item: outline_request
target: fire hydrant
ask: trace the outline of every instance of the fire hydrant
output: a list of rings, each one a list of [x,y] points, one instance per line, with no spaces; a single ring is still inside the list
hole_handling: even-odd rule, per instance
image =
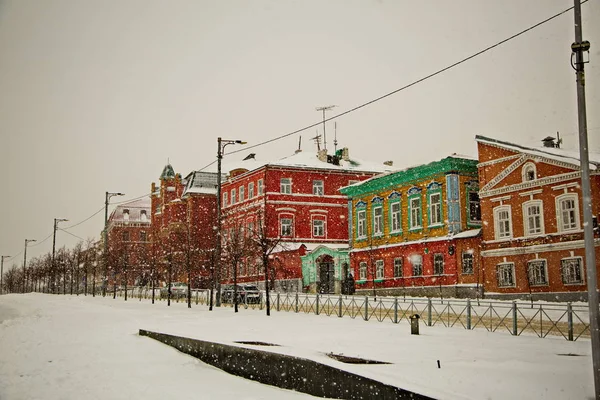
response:
[[[410,316],[411,328],[411,334],[414,335],[419,335],[419,321],[420,315],[418,314],[414,314]]]

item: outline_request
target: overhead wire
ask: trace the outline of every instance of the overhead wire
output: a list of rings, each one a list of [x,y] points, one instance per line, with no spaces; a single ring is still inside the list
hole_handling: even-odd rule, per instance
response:
[[[320,125],[326,122],[334,120],[375,103],[418,84],[436,76],[468,61],[493,49],[522,35],[572,10],[574,6],[568,8],[527,28],[507,38],[485,48],[471,55],[408,84],[371,100],[354,107],[348,110],[324,119],[299,129],[259,143],[251,146],[246,146],[242,149],[229,152],[228,154],[233,154],[261,146],[299,133]],[[216,161],[213,162],[204,167],[205,169]],[[583,0],[581,4],[585,3],[590,0]]]

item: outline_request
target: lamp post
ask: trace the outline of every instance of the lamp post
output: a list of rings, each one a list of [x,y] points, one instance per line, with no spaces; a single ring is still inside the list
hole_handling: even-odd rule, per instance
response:
[[[232,144],[245,144],[248,143],[240,140],[226,140],[219,137],[218,138],[217,167],[217,225],[215,267],[215,278],[216,284],[212,287],[216,286],[217,293],[216,294],[216,306],[221,307],[220,278],[220,270],[221,248],[221,170],[221,161],[223,157],[223,153],[226,146]]]
[[[108,207],[110,198],[114,196],[124,196],[124,194],[119,192],[113,193],[107,191],[105,194],[105,219],[103,235],[104,237],[104,252],[103,256],[104,262],[103,274],[102,295],[104,298],[106,295],[107,277],[108,259],[108,234],[107,230],[108,212]]]
[[[9,258],[12,256],[7,256],[4,255],[0,256],[1,261],[0,262],[0,295],[3,294],[3,266],[4,260],[5,258]]]
[[[27,291],[26,290],[26,275],[27,277],[26,268],[27,250],[27,246],[29,242],[36,242],[36,240],[34,239],[25,239],[24,253],[23,272],[24,275],[23,280],[23,292]]]
[[[54,292],[56,290],[55,271],[55,254],[56,232],[58,224],[58,223],[68,221],[67,219],[60,219],[54,218],[53,235],[52,260],[51,258],[51,280],[52,284],[51,285]]]

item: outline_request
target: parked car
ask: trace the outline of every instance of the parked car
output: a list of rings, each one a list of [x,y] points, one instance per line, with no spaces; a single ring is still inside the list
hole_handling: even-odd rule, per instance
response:
[[[179,297],[179,298],[187,296],[188,289],[188,285],[186,283],[178,282],[172,282],[171,285],[171,298],[175,298]],[[160,294],[161,298],[168,298],[168,285],[160,289]]]
[[[256,285],[250,284],[238,284],[237,287],[237,294],[238,304],[259,304],[262,299],[262,294]],[[230,284],[222,285],[222,291],[221,301],[224,303],[233,303],[234,293],[234,285]]]

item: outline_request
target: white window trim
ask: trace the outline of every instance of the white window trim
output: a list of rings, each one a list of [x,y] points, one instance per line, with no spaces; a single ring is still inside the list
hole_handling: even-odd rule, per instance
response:
[[[255,197],[255,187],[254,182],[249,182],[248,185],[248,198],[250,199]]]
[[[374,207],[373,207],[372,211],[373,225],[373,236],[375,237],[379,237],[383,235],[384,231],[383,205],[379,205]],[[379,221],[379,229],[380,230],[376,231],[376,221],[377,220],[375,214],[376,210],[380,210],[382,212],[381,213],[378,219]]]
[[[222,196],[223,209],[224,208],[228,206],[228,193],[226,192],[224,192]]]
[[[432,216],[434,215],[432,211],[434,205],[431,200],[432,197],[438,195],[439,197],[439,203],[437,203],[439,208],[439,212],[440,222],[430,223],[429,226],[432,227],[442,226],[443,224],[442,216],[443,212],[442,207],[442,194],[441,190],[436,192],[429,194],[429,203],[428,201],[429,208],[428,213],[429,211],[429,218],[430,222],[432,220]]]
[[[291,215],[280,215],[279,218],[279,233],[281,237],[293,237],[294,235],[294,217]],[[290,235],[284,235],[283,232],[283,219],[287,219],[291,221],[290,226]]]
[[[320,196],[324,196],[324,181],[322,180],[313,180],[313,195]],[[318,188],[320,189],[320,193],[315,193],[319,190],[315,190]],[[316,183],[320,183],[320,185],[319,185]]]
[[[512,262],[503,262],[496,264],[497,284],[498,288],[512,288],[516,287],[515,265],[513,262]],[[513,281],[512,285],[501,285],[500,282],[498,275],[498,267],[502,265],[508,265],[511,267],[512,271],[512,279]]]
[[[402,232],[402,218],[401,201],[395,201],[390,203],[389,207],[390,219],[390,233],[397,233]],[[392,209],[392,207],[396,205],[398,205],[398,209],[397,213],[399,215],[398,228],[396,229],[393,228],[394,222],[394,214],[396,214]]]
[[[280,193],[283,194],[292,194],[292,179],[290,178],[280,178]],[[288,183],[284,183],[283,180],[285,179],[289,181]],[[284,186],[287,189],[285,190],[284,191]],[[289,189],[289,192],[286,190]]]
[[[359,265],[359,280],[366,280],[367,278],[367,263],[365,262],[360,262]]]
[[[528,163],[525,163],[521,170],[522,174],[522,181],[523,183],[527,182],[530,182],[537,179],[537,169],[535,163],[531,162],[526,162]],[[529,170],[533,170],[534,178],[533,180],[528,180],[527,177],[527,173]]]
[[[524,232],[524,236],[527,237],[545,235],[544,217],[543,200],[531,200],[523,203],[522,206],[523,224]],[[541,232],[535,233],[530,233],[529,219],[529,215],[527,212],[528,207],[536,204],[539,208],[540,212],[539,216],[540,220],[540,226]]]
[[[241,186],[238,188],[238,192],[239,202],[242,202],[247,199],[245,199],[245,186]]]
[[[375,279],[384,279],[385,275],[385,267],[384,260],[380,259],[381,260],[376,260],[376,275]]]
[[[394,278],[400,278],[404,276],[403,266],[404,268],[403,258],[401,257],[398,257],[394,258]],[[399,266],[399,268],[400,274],[397,274],[397,267],[398,267],[397,263],[401,264]]]
[[[556,210],[556,214],[557,230],[559,233],[566,232],[572,232],[577,231],[581,229],[580,221],[579,200],[577,193],[567,193],[556,197],[555,204]],[[562,210],[560,206],[561,201],[573,198],[574,202],[574,206],[576,226],[574,228],[564,229],[563,226],[562,214]]]
[[[409,205],[408,203],[409,219],[409,230],[418,230],[422,229],[423,225],[422,221],[423,219],[422,204],[422,199],[419,197],[408,198]],[[414,225],[413,216],[412,211],[413,213],[413,209],[418,209],[419,211],[420,217],[418,223],[418,225]],[[413,200],[415,200],[419,202],[419,207],[417,208],[413,208],[412,205]]]
[[[527,260],[527,270],[528,276],[527,278],[530,285],[534,287],[538,287],[549,286],[548,267],[548,263],[546,259],[530,259],[532,260]],[[542,283],[536,283],[532,282],[531,277],[531,272],[530,263],[534,262],[538,262],[543,260],[544,264],[544,273],[546,280],[546,282]]]
[[[264,193],[264,183],[263,179],[258,179],[257,184],[257,194],[259,195],[263,195]]]
[[[233,205],[237,203],[237,200],[236,189],[231,189],[231,205]]]
[[[326,220],[323,216],[315,218],[314,219],[314,215],[311,222],[311,225],[312,237],[321,238],[326,238],[327,236],[326,224]],[[315,235],[315,221],[320,221],[323,223],[322,227],[323,231],[322,235]]]
[[[494,235],[496,240],[507,240],[512,239],[513,235],[513,231],[512,214],[510,205],[501,205],[493,208],[494,231]],[[503,211],[508,211],[509,231],[508,236],[499,237],[500,232],[499,225],[498,214]]]
[[[357,239],[363,239],[367,237],[367,229],[366,222],[367,224],[366,213],[366,209],[359,209],[361,210],[357,210]],[[363,232],[361,235],[360,228],[359,230],[361,220],[360,216],[361,212],[363,214],[362,223],[362,228]]]
[[[560,266],[561,282],[566,286],[577,286],[586,285],[586,271],[584,262],[583,257],[577,256],[573,256],[571,257],[566,257],[561,259],[560,262]],[[581,276],[582,277],[581,282],[572,282],[568,283],[564,282],[563,268],[562,263],[565,260],[574,260],[572,259],[577,259],[579,260]]]

